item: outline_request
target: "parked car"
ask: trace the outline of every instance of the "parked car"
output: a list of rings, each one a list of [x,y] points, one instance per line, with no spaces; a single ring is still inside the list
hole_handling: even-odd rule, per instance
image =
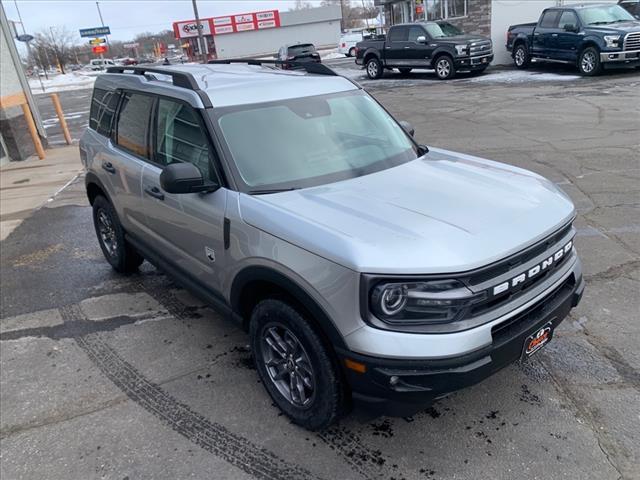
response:
[[[287,45],[282,46],[279,50],[276,57],[279,61],[304,62],[310,62],[321,63],[321,58],[314,45],[310,43],[305,44]],[[291,67],[287,64],[283,64],[282,68],[286,69]]]
[[[618,5],[586,5],[548,8],[543,11],[538,22],[511,26],[508,31],[506,49],[511,52],[516,68],[527,68],[532,60],[557,62],[575,64],[582,75],[592,76],[599,74],[603,66],[640,65],[640,21],[636,20],[630,13]]]
[[[406,416],[424,408],[441,396],[478,382],[515,361],[528,358],[551,340],[554,330],[580,300],[584,287],[581,265],[573,245],[575,209],[569,198],[554,183],[521,168],[418,144],[408,123],[398,122],[361,87],[324,66],[308,63],[306,74],[284,72],[251,60],[252,66],[229,60],[206,65],[159,67],[114,67],[96,79],[90,111],[90,123],[79,144],[98,242],[107,260],[117,272],[133,272],[146,258],[247,330],[259,379],[275,403],[294,423],[313,430],[326,427],[341,415],[352,400],[379,413]]]
[[[88,67],[89,69],[95,71],[102,71],[106,69],[108,67],[115,66],[115,62],[113,60],[109,59],[93,59],[89,62]]]
[[[619,0],[618,5],[619,5],[626,10],[637,19],[640,19],[640,0]]]
[[[368,77],[373,80],[382,77],[385,69],[397,68],[402,74],[407,74],[414,69],[434,69],[439,79],[452,79],[458,71],[462,70],[483,73],[494,58],[491,39],[477,35],[467,35],[448,22],[438,21],[396,25],[391,27],[386,37],[382,36],[360,42],[356,46],[356,64],[364,66]]]

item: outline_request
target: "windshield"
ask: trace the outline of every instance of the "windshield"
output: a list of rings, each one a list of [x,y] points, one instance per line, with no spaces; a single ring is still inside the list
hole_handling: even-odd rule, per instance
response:
[[[395,166],[418,157],[416,147],[404,131],[387,112],[372,99],[361,91],[357,91],[219,109],[213,113],[217,115],[217,121],[241,179],[249,191],[293,189],[319,185],[364,175]]]
[[[591,25],[600,25],[620,22],[631,21],[635,20],[633,16],[624,9],[617,5],[610,6],[604,6],[580,9],[578,11],[580,18],[584,24]]]
[[[436,23],[427,23],[424,25],[427,31],[432,38],[452,37],[453,36],[463,35],[463,32],[453,25],[449,23],[445,22],[440,22]]]

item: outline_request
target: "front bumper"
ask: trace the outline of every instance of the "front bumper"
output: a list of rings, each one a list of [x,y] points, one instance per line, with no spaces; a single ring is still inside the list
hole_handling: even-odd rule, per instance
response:
[[[469,57],[458,57],[454,58],[454,64],[456,69],[461,70],[469,69],[470,70],[474,70],[486,68],[492,61],[495,55],[491,54]]]
[[[427,407],[435,400],[452,392],[475,384],[521,358],[525,341],[528,337],[548,323],[552,324],[554,329],[562,322],[572,308],[578,304],[582,296],[585,284],[580,273],[572,273],[566,280],[547,296],[521,313],[492,328],[492,344],[475,351],[459,356],[440,359],[424,360],[382,359],[345,351],[338,352],[343,359],[347,358],[366,365],[366,373],[359,373],[345,368],[345,374],[352,390],[354,402],[375,413],[394,416],[409,416]]]
[[[640,50],[629,50],[625,51],[618,51],[600,52],[600,61],[603,63],[623,63],[627,64],[632,63],[640,63]]]

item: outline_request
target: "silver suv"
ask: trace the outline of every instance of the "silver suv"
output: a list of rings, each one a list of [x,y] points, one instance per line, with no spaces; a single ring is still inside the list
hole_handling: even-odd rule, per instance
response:
[[[258,374],[272,399],[295,423],[314,430],[331,424],[354,402],[388,415],[408,416],[453,391],[478,382],[511,363],[535,353],[551,339],[554,329],[580,300],[584,287],[580,262],[573,247],[575,210],[571,200],[551,182],[526,170],[470,156],[422,146],[413,141],[411,125],[397,121],[361,87],[320,64],[300,64],[305,70],[283,70],[261,61],[229,61],[212,64],[161,68],[115,67],[96,79],[88,128],[79,144],[96,232],[106,259],[119,272],[133,271],[146,259],[168,273],[248,331]]]

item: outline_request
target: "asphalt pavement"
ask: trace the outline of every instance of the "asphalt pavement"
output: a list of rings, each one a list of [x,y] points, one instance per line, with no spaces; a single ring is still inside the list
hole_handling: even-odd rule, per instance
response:
[[[254,370],[246,336],[146,262],[137,275],[119,276],[110,269],[99,250],[81,177],[25,220],[1,243],[0,324],[0,477],[4,479],[133,478],[390,479],[640,479],[640,180],[640,76],[633,72],[588,79],[574,78],[525,82],[508,80],[439,82],[420,78],[399,85],[394,75],[366,88],[399,119],[413,122],[419,142],[497,160],[533,170],[553,180],[571,196],[578,209],[576,246],[582,259],[587,285],[583,301],[562,324],[551,343],[526,363],[513,365],[476,386],[453,394],[411,418],[369,418],[358,410],[329,430],[312,434],[293,425],[270,402]],[[88,110],[88,99],[74,90],[66,101],[70,112]]]

